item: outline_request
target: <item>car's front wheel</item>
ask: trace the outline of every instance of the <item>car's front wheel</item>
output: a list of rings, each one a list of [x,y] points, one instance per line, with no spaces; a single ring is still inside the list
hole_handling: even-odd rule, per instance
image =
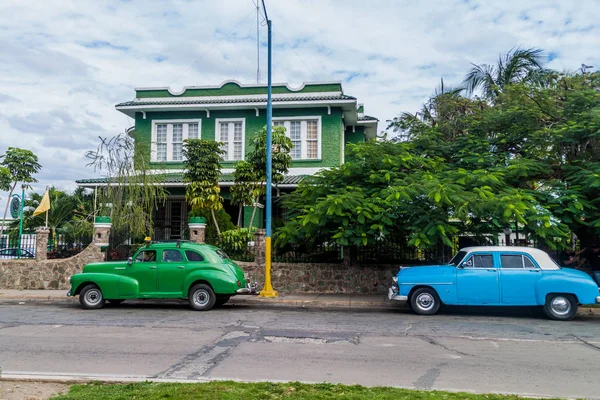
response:
[[[105,304],[105,300],[101,291],[99,287],[93,284],[85,286],[80,292],[79,297],[80,304],[86,309],[99,309]]]
[[[411,295],[410,300],[410,304],[414,312],[420,315],[432,315],[437,313],[441,305],[441,302],[438,295],[436,291],[430,288],[419,288]]]
[[[573,319],[576,316],[578,308],[578,303],[575,297],[570,294],[551,294],[546,297],[546,302],[544,306],[544,313],[551,319],[565,321]]]
[[[210,286],[206,284],[197,284],[190,289],[188,298],[189,302],[191,308],[198,311],[205,311],[211,309],[215,305],[216,299],[214,292]]]

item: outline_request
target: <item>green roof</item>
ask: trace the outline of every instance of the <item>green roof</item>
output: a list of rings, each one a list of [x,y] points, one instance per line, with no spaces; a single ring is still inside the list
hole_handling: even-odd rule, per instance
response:
[[[115,180],[107,177],[97,178],[75,180],[77,184],[82,186],[89,185],[95,185],[107,184],[111,182],[115,182]],[[296,185],[300,183],[307,175],[289,175],[284,177],[284,181],[279,184],[292,185]],[[184,184],[183,174],[179,173],[170,174],[165,174],[165,178],[164,182],[169,184],[178,183]],[[234,178],[233,174],[223,174],[220,179],[220,183],[234,183]]]
[[[184,98],[175,98],[161,101],[135,100],[117,104],[115,107],[128,107],[137,106],[160,105],[195,105],[218,104],[258,103],[263,103],[267,102],[267,97],[262,98],[240,97],[235,98],[215,99],[200,99],[188,100]],[[278,97],[273,97],[272,100],[275,103],[279,103],[305,101],[325,101],[348,100],[356,100],[356,98],[351,96],[341,94],[339,95],[321,95]]]

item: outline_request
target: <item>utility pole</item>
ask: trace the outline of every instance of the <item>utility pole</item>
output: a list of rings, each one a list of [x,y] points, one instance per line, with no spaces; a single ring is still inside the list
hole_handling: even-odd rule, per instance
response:
[[[268,18],[264,0],[262,0],[264,15],[267,22],[268,32],[268,70],[267,74],[268,78],[267,117],[266,160],[266,235],[265,239],[266,249],[265,259],[266,263],[265,270],[265,284],[263,290],[258,294],[262,297],[278,297],[278,292],[272,288],[271,279],[271,253],[272,255],[271,230],[272,202],[272,58],[271,54],[272,46],[272,29],[271,20]]]

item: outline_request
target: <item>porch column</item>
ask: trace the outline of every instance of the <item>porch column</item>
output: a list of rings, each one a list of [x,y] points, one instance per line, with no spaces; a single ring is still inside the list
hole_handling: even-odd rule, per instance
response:
[[[47,250],[49,233],[49,229],[44,227],[38,227],[35,231],[36,235],[35,256],[36,261],[42,261],[47,259]]]
[[[196,243],[205,243],[205,234],[206,222],[205,218],[201,217],[189,217],[189,234],[190,240]]]

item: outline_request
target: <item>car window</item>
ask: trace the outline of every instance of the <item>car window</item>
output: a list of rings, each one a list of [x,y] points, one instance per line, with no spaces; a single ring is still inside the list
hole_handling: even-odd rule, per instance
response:
[[[524,268],[532,269],[537,268],[535,264],[533,263],[529,257],[525,256],[523,257],[524,261]]]
[[[177,250],[163,250],[162,255],[162,261],[165,262],[179,262],[183,261],[183,258],[181,252]]]
[[[189,261],[193,261],[197,262],[200,261],[204,261],[204,257],[199,253],[195,251],[187,250],[185,252],[187,260]]]
[[[468,268],[494,268],[493,257],[491,254],[477,254],[470,257],[463,265]]]
[[[458,266],[458,265],[466,255],[466,251],[459,251],[449,262],[448,264],[451,265]]]
[[[523,256],[521,255],[501,255],[501,264],[502,268],[523,268]]]
[[[142,250],[136,257],[135,261],[138,262],[155,262],[156,260],[156,251],[154,250]]]

